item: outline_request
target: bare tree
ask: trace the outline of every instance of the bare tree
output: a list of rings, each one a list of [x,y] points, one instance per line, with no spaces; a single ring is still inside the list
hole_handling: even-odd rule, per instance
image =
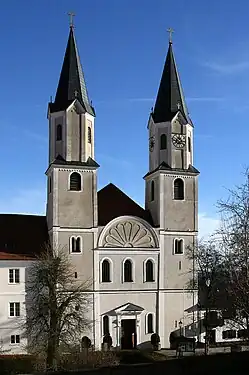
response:
[[[222,224],[219,233],[221,235],[222,243],[226,257],[226,267],[229,278],[227,285],[227,289],[229,297],[234,308],[231,317],[234,322],[247,329],[249,333],[249,172],[248,168],[245,172],[245,179],[242,184],[229,191],[229,196],[227,200],[220,200],[218,203],[218,207],[221,213],[221,220]]]
[[[52,250],[50,246],[45,246],[42,253],[33,264],[29,270],[26,291],[27,289],[27,317],[25,325],[26,335],[29,341],[29,347],[45,349],[47,368],[57,370],[57,361],[59,348],[61,344],[69,345],[79,343],[83,334],[91,327],[91,321],[86,317],[91,304],[90,281],[80,282],[75,278],[75,272],[69,258],[63,250]]]
[[[221,285],[222,281],[222,270],[223,258],[219,248],[219,245],[215,239],[210,238],[208,241],[200,240],[196,240],[194,244],[187,249],[187,255],[194,267],[189,271],[190,277],[187,286],[189,290],[198,290],[198,308],[205,311],[204,327],[206,331],[205,340],[205,354],[208,354],[209,344],[210,329],[213,323],[216,323],[210,321],[211,310],[218,308],[219,302]]]

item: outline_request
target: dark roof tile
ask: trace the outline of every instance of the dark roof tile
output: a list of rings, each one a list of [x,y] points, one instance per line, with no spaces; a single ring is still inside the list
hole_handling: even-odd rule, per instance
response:
[[[43,248],[44,244],[49,242],[47,224],[45,216],[28,215],[16,214],[0,214],[0,226],[1,230],[0,241],[0,253],[5,254],[11,254],[10,257],[14,256],[19,257],[24,259],[28,257],[34,257],[40,253]]]
[[[125,216],[127,215],[132,216],[136,216],[143,219],[149,223],[153,226],[153,222],[150,213],[146,210],[140,206],[134,201],[130,198],[117,187],[114,184],[110,183],[98,192],[98,226],[104,226],[114,219],[120,216]]]

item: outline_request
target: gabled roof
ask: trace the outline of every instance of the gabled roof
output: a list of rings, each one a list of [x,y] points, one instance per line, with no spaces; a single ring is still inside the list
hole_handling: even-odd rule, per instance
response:
[[[178,172],[182,172],[186,173],[187,172],[192,174],[196,174],[196,175],[200,173],[194,166],[190,165],[189,165],[188,169],[175,168],[171,168],[167,163],[163,161],[159,166],[152,171],[148,172],[144,177],[145,178],[150,175],[157,171],[163,170],[167,171]]]
[[[192,124],[188,114],[188,110],[186,104],[177,68],[175,60],[172,46],[172,42],[170,42],[166,59],[160,83],[156,101],[152,115],[154,122],[157,123],[171,121],[179,110],[186,119],[188,123]]]
[[[86,112],[94,116],[95,114],[94,109],[91,105],[88,95],[86,85],[82,68],[75,38],[74,31],[73,27],[70,27],[70,31],[67,45],[62,68],[58,85],[54,103],[49,104],[51,113],[53,112],[67,109],[72,102],[77,98],[84,108]]]
[[[111,183],[102,188],[98,193],[98,226],[104,226],[114,219],[120,216],[126,216],[126,215],[139,217],[143,219],[149,223],[153,226],[153,222],[150,213],[146,210],[140,206],[134,201],[130,198],[117,187]]]
[[[0,259],[14,259],[18,260],[35,258],[35,256],[39,254],[44,247],[44,244],[49,242],[47,224],[45,216],[14,214],[0,214],[0,226],[1,230],[0,241]]]

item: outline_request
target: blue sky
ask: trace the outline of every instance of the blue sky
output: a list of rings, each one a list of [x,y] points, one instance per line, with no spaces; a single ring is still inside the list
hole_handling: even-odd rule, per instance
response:
[[[142,178],[148,169],[147,123],[150,109],[154,103],[168,46],[168,36],[166,30],[170,25],[175,31],[173,38],[175,55],[191,117],[195,125],[195,165],[201,172],[199,180],[199,212],[202,232],[211,230],[217,223],[215,203],[218,199],[227,196],[227,189],[242,181],[242,172],[249,163],[248,147],[249,127],[247,114],[249,107],[249,30],[248,25],[249,1],[243,0],[234,2],[211,0],[207,1],[191,0],[94,0],[88,1],[56,0],[30,1],[10,0],[1,4],[0,44],[1,48],[0,70],[1,130],[1,142],[0,153],[2,180],[0,187],[0,212],[45,213],[46,181],[44,173],[48,163],[48,126],[46,116],[47,106],[50,96],[55,94],[69,31],[67,12],[71,10],[75,12],[76,36],[89,93],[96,111],[96,159],[101,166],[98,176],[99,188],[112,181],[141,205],[144,201],[144,182]]]

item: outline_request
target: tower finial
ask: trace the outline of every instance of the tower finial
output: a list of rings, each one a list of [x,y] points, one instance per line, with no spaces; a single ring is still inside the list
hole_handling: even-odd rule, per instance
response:
[[[74,28],[74,24],[73,21],[75,14],[76,13],[70,12],[69,11],[68,15],[70,19],[70,28]]]
[[[172,35],[174,31],[172,28],[168,28],[167,31],[169,34],[169,43],[172,44]]]

